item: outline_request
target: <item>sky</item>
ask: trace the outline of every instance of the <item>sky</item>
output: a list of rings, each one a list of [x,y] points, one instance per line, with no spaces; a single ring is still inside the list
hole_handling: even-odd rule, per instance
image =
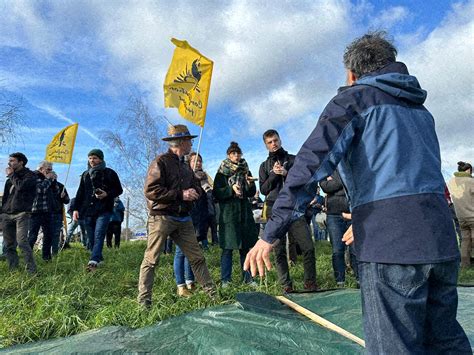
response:
[[[46,146],[60,129],[74,122],[80,125],[67,185],[71,195],[76,193],[80,173],[86,168],[87,152],[93,148],[102,148],[108,165],[114,169],[114,149],[101,139],[101,131],[117,128],[116,119],[125,110],[130,95],[137,92],[144,98],[153,116],[166,116],[173,124],[186,123],[193,134],[198,134],[200,128],[180,118],[176,110],[163,108],[163,83],[174,49],[171,37],[187,41],[215,63],[201,150],[205,168],[213,177],[231,141],[239,142],[254,176],[267,155],[261,136],[266,129],[273,128],[279,130],[285,150],[295,154],[315,126],[321,112],[346,79],[341,57],[346,45],[369,30],[385,29],[392,36],[399,53],[397,59],[406,63],[411,74],[416,76],[428,95],[425,105],[434,115],[442,154],[442,168],[446,179],[455,170],[457,160],[474,162],[474,85],[474,1],[348,0],[276,1],[142,1],[97,0],[42,1],[0,0],[0,91],[7,96],[21,99],[25,123],[19,130],[21,141],[0,149],[0,169],[5,169],[9,153],[20,150],[28,156],[31,169],[44,158]],[[64,181],[68,165],[54,164],[60,181]]]

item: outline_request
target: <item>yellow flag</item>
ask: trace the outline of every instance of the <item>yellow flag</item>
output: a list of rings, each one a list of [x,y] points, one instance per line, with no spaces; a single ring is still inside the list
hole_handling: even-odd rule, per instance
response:
[[[51,162],[63,163],[70,164],[71,161],[77,133],[78,127],[78,123],[68,126],[57,133],[51,142],[47,147],[45,160]]]
[[[165,107],[177,107],[179,112],[182,117],[202,127],[204,126],[210,87],[213,66],[213,62],[204,56],[195,49],[189,45],[187,41],[181,41],[173,38],[171,41],[176,45],[172,61],[169,68],[165,79],[164,88],[164,93]]]

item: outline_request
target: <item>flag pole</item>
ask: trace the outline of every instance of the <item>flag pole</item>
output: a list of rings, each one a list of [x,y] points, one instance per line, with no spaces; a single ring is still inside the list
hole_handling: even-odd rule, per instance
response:
[[[200,130],[199,138],[198,140],[198,144],[196,154],[196,156],[194,160],[193,172],[197,171],[196,170],[196,164],[199,157],[199,155],[201,143],[203,133],[204,125],[203,125]]]

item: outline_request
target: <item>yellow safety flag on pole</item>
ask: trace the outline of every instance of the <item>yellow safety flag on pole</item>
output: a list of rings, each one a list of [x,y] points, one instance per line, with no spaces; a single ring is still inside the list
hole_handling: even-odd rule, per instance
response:
[[[181,41],[173,38],[172,41],[176,46],[172,60],[165,79],[164,88],[164,95],[165,107],[176,107],[182,117],[202,127],[204,126],[210,87],[213,66],[213,62],[198,51],[189,45],[187,41]]]
[[[76,138],[78,127],[78,123],[74,124],[66,127],[59,132],[55,136],[51,142],[47,147],[45,160],[51,162],[70,164],[72,159],[72,156]]]

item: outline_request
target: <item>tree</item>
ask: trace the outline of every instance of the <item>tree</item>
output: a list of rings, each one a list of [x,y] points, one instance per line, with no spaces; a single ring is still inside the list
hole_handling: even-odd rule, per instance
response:
[[[18,132],[24,121],[24,114],[22,110],[22,99],[13,95],[11,95],[5,91],[1,91],[0,94],[0,147],[8,146],[16,142],[20,139]]]
[[[127,195],[130,199],[130,215],[132,216],[134,224],[142,226],[146,225],[147,215],[147,201],[144,195],[144,186],[146,175],[150,163],[156,156],[166,148],[161,139],[163,135],[166,120],[159,116],[154,118],[150,113],[149,109],[142,96],[133,95],[128,99],[128,104],[124,111],[120,114],[112,130],[106,130],[102,132],[101,137],[106,143],[114,149],[114,167],[117,171],[119,175]]]

